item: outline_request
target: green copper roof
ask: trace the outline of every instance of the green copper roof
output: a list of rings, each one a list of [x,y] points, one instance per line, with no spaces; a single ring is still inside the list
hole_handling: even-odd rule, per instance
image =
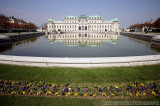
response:
[[[54,44],[55,43],[54,40],[49,41],[50,44]]]
[[[112,42],[112,44],[117,44],[117,42]]]
[[[101,46],[99,45],[89,45],[87,46],[94,47]]]
[[[48,22],[52,22],[52,19],[48,19]]]
[[[63,21],[55,21],[55,23],[63,23]]]
[[[55,40],[55,42],[63,42],[63,40]]]
[[[113,18],[115,19],[108,20],[104,20],[104,22],[110,23],[111,22],[118,22],[119,21],[118,18]]]
[[[52,22],[55,22],[57,20],[52,20]]]
[[[83,19],[81,18],[85,19],[88,17],[84,15],[82,15],[78,18],[80,18]]]
[[[48,18],[48,22],[55,22],[55,20],[49,19]]]
[[[66,16],[66,18],[78,18],[75,16]]]
[[[94,15],[96,16],[90,16],[90,18],[102,18],[98,15]]]
[[[112,20],[114,21],[112,22],[118,22],[119,21],[118,18],[116,18]]]
[[[66,46],[71,47],[75,47],[79,45],[70,44]]]
[[[104,22],[110,23],[114,21],[112,20],[104,20]]]

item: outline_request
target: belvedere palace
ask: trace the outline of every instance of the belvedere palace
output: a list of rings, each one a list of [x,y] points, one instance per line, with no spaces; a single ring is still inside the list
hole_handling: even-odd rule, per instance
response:
[[[69,16],[65,17],[63,21],[57,21],[52,19],[48,19],[47,28],[47,32],[53,32],[57,31],[66,32],[84,32],[82,31],[87,32],[118,32],[120,31],[119,27],[119,23],[120,24],[118,19],[116,18],[109,20],[104,20],[99,16],[98,15],[92,16],[86,17],[88,16],[82,15],[79,17],[73,16]]]

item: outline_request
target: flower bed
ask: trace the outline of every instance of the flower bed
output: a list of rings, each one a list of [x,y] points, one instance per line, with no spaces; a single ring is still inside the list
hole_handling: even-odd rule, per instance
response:
[[[110,97],[114,98],[116,97],[120,98],[137,97],[157,96],[159,96],[160,94],[160,81],[150,82],[143,83],[137,82],[131,82],[127,84],[120,84],[122,85],[115,84],[99,85],[95,83],[96,84],[69,84],[71,83],[60,84],[45,82],[37,82],[19,81],[14,81],[4,80],[0,80],[0,94],[4,94],[21,95],[30,95],[45,96],[43,95],[49,96],[47,95],[58,97],[65,97],[63,96],[70,97],[105,97]]]

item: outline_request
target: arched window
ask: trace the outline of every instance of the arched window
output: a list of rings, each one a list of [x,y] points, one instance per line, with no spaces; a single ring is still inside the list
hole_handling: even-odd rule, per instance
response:
[[[85,30],[87,30],[87,26],[85,26]]]

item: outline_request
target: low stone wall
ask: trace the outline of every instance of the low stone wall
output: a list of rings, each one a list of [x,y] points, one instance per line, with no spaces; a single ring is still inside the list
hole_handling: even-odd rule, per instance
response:
[[[80,67],[84,68],[95,67],[101,67],[124,66],[135,66],[144,65],[159,64],[160,62],[160,55],[153,55],[141,56],[137,56],[119,57],[108,57],[90,58],[66,58],[48,57],[37,57],[19,56],[1,55],[0,56],[0,63],[3,64],[9,64],[20,65],[31,66],[48,67]]]
[[[18,35],[10,36],[11,41],[14,42],[23,40],[36,37],[41,36],[45,34],[44,32],[39,32],[41,33],[34,33],[24,34]]]
[[[156,35],[158,36],[153,37],[151,41],[151,45],[152,44],[159,46],[160,46],[160,35]]]
[[[19,41],[28,39],[36,37],[41,36],[45,34],[44,32],[37,32],[33,33],[24,34],[20,34],[16,35],[18,34],[6,36],[5,35],[1,35],[0,38],[0,47],[9,46],[7,45],[12,45],[12,43]]]
[[[9,37],[1,36],[0,39],[0,47],[4,47],[12,45],[11,39]]]
[[[122,32],[119,34],[126,36],[134,38],[143,40],[148,41],[150,42],[151,40],[155,35],[145,34],[140,34],[132,33]]]
[[[158,51],[160,51],[160,35],[156,35],[144,34],[128,33],[129,32],[121,32],[120,34],[125,36],[132,37],[133,38],[142,40],[150,42],[151,46],[150,47],[155,50]]]

